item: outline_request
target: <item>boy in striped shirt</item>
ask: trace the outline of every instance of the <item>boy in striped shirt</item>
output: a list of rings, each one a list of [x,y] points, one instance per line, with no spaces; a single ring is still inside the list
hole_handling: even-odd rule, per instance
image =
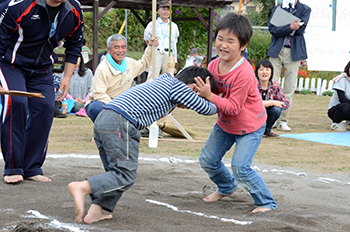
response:
[[[88,177],[87,180],[79,182],[73,182],[68,185],[69,192],[73,196],[76,208],[76,220],[79,222],[83,220],[84,206],[84,199],[86,195],[90,194],[92,203],[83,221],[88,224],[105,219],[111,219],[112,215],[103,214],[102,210],[113,212],[116,205],[122,194],[132,186],[136,179],[136,173],[138,166],[138,160],[140,137],[140,130],[146,127],[155,121],[165,116],[177,107],[190,109],[204,115],[213,115],[217,113],[217,107],[213,104],[198,96],[195,92],[195,77],[199,77],[204,81],[210,82],[213,90],[214,86],[213,77],[209,71],[200,67],[191,66],[185,69],[174,78],[168,73],[162,75],[150,82],[141,84],[122,93],[108,103],[97,117],[94,123],[94,138],[102,161],[106,172],[96,176]]]

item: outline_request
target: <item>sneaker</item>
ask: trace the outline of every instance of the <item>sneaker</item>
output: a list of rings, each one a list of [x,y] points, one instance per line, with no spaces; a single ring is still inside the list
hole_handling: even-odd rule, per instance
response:
[[[346,120],[345,122],[345,126],[349,127],[350,129],[350,120]]]
[[[279,135],[271,131],[272,132],[266,132],[263,134],[267,137],[279,137]]]
[[[282,122],[278,125],[277,130],[286,132],[290,132],[291,130],[291,129],[287,124],[286,122]]]
[[[277,121],[275,121],[272,127],[273,128],[277,128]]]
[[[342,132],[346,131],[346,129],[344,125],[345,124],[339,123],[332,123],[330,127],[331,127],[331,129],[337,132]]]

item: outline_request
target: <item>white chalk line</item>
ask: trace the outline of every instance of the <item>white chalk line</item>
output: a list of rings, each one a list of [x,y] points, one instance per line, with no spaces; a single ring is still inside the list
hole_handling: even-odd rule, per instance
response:
[[[147,161],[152,162],[157,162],[157,161],[169,163],[196,163],[199,161],[195,160],[184,160],[172,157],[155,158],[139,157],[139,160]],[[47,158],[59,159],[64,158],[72,158],[93,159],[100,159],[99,155],[77,154],[50,154],[46,156],[48,157]],[[283,175],[284,173],[291,174],[295,175],[295,176],[304,178],[305,179],[309,176],[304,172],[297,172],[289,171],[278,169],[274,169],[268,170],[266,169],[260,170],[260,168],[256,166],[251,167],[257,171],[259,171],[265,173],[269,172],[274,173],[278,175]],[[316,179],[314,179],[311,181],[327,184],[335,183],[339,183],[342,185],[350,185],[350,182],[343,182],[339,180],[328,178],[320,177]],[[231,165],[229,164],[225,164],[226,167],[231,167]],[[0,155],[0,160],[3,159],[2,155],[1,157]]]
[[[35,210],[27,210],[29,211],[25,211],[30,215],[22,215],[23,218],[33,218],[49,220],[50,222],[44,224],[48,226],[49,227],[59,229],[66,229],[73,232],[89,232],[89,230],[80,228],[80,227],[75,226],[70,223],[64,223],[57,220],[51,217],[46,216]],[[89,229],[96,229],[102,231],[108,231],[108,229],[102,228],[97,228],[89,226]],[[14,210],[12,209],[7,209],[3,210],[0,210],[0,212],[9,212]],[[13,229],[18,225],[13,225],[15,226],[11,226],[12,230]],[[3,228],[3,231],[6,231],[6,228]],[[86,227],[85,225],[82,227]]]
[[[241,221],[233,219],[222,218],[215,216],[210,216],[203,213],[194,212],[189,210],[182,210],[178,209],[178,207],[165,203],[153,200],[147,199],[145,200],[150,203],[155,204],[162,206],[166,206],[166,207],[171,209],[174,211],[182,213],[189,213],[194,215],[203,217],[211,219],[216,219],[224,222],[228,222],[240,225],[247,225],[252,224],[252,221]]]

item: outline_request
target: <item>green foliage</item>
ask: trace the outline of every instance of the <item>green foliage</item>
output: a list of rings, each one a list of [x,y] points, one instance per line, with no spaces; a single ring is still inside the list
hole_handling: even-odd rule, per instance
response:
[[[324,91],[322,94],[322,96],[332,96],[333,94],[333,92],[329,90],[328,91]]]
[[[259,9],[256,11],[250,11],[245,14],[250,20],[252,24],[252,25],[259,26],[267,26],[269,20],[275,5],[275,0],[258,0],[260,1],[255,1],[256,9]]]
[[[109,36],[115,34],[119,33],[125,19],[125,9],[115,9],[113,8],[106,13],[99,21],[98,30],[99,30],[98,37],[99,35],[98,44],[99,49],[106,47],[106,42]],[[144,29],[133,14],[129,14],[128,23],[128,34],[127,38],[128,42],[128,49],[131,50],[142,51],[144,47],[144,43],[143,36]],[[92,26],[93,16],[92,12],[84,12],[83,14],[85,26],[84,31],[84,36],[87,42],[87,44],[91,49],[93,46],[93,30]],[[143,11],[138,12],[141,17],[145,14]],[[122,34],[125,35],[125,29]]]
[[[254,33],[248,46],[248,58],[252,65],[254,65],[261,59],[268,59],[267,54],[271,41],[271,36],[268,32],[262,33],[261,33],[259,29],[254,32]]]
[[[300,90],[299,93],[300,94],[305,94],[303,95],[312,94],[312,91],[310,90],[302,89],[304,90]]]
[[[181,59],[182,63],[182,67],[185,63],[186,57],[188,56],[192,48],[198,48],[200,54],[206,55],[207,51],[207,44],[208,32],[204,26],[200,21],[177,21],[176,23],[178,26],[180,33],[178,40],[177,46],[178,54],[178,59]],[[194,12],[190,8],[186,7],[177,7],[172,11],[174,12],[173,17],[174,21],[177,18],[191,17],[195,18],[197,17]],[[203,17],[208,17],[209,12],[208,9],[202,8],[196,8]]]
[[[199,53],[206,56],[207,49],[208,32],[204,26],[198,19],[194,21],[176,21],[180,32],[177,45],[178,57],[182,61],[182,65],[184,65],[187,55],[189,55],[191,49],[195,47],[199,49]],[[106,40],[110,35],[118,33],[125,19],[125,9],[111,9],[105,14],[99,22],[99,41],[98,45],[100,50],[106,47]],[[143,51],[144,47],[144,38],[143,40],[144,29],[142,25],[131,12],[128,16],[128,37],[127,35],[128,43],[128,51]],[[88,45],[91,49],[93,41],[93,32],[92,28],[93,14],[90,12],[84,12],[84,20],[85,24],[84,35]],[[189,7],[173,7],[173,20],[176,18],[197,18],[194,12]],[[205,18],[209,16],[209,10],[205,8],[197,8],[198,12]],[[214,23],[217,23],[220,19],[220,13],[223,9],[217,9],[214,14]],[[137,14],[142,18],[144,18],[145,12],[141,10]],[[125,29],[122,34],[125,35]],[[214,35],[214,32],[210,33]]]

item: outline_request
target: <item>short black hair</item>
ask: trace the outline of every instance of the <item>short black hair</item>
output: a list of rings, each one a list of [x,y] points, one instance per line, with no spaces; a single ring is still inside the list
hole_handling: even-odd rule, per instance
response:
[[[348,77],[350,77],[349,74],[350,64],[350,60],[344,69],[344,71]]]
[[[211,88],[211,92],[214,92],[215,86],[214,80],[213,76],[210,71],[204,68],[196,66],[189,66],[178,73],[175,77],[176,78],[187,85],[189,84],[196,83],[194,78],[197,77],[201,77],[201,78],[205,83],[208,76],[210,77],[209,81],[210,81]]]
[[[253,31],[251,23],[248,18],[242,15],[239,15],[235,13],[227,13],[219,22],[217,25],[215,32],[215,40],[217,36],[219,31],[228,29],[229,31],[238,37],[240,44],[241,49],[244,45],[245,45],[249,43],[253,33]]]
[[[271,70],[271,75],[269,79],[269,81],[271,81],[273,77],[274,69],[272,64],[269,60],[263,59],[261,60],[256,64],[255,73],[257,79],[259,80],[258,75],[258,69],[262,66],[266,68],[270,68]]]

